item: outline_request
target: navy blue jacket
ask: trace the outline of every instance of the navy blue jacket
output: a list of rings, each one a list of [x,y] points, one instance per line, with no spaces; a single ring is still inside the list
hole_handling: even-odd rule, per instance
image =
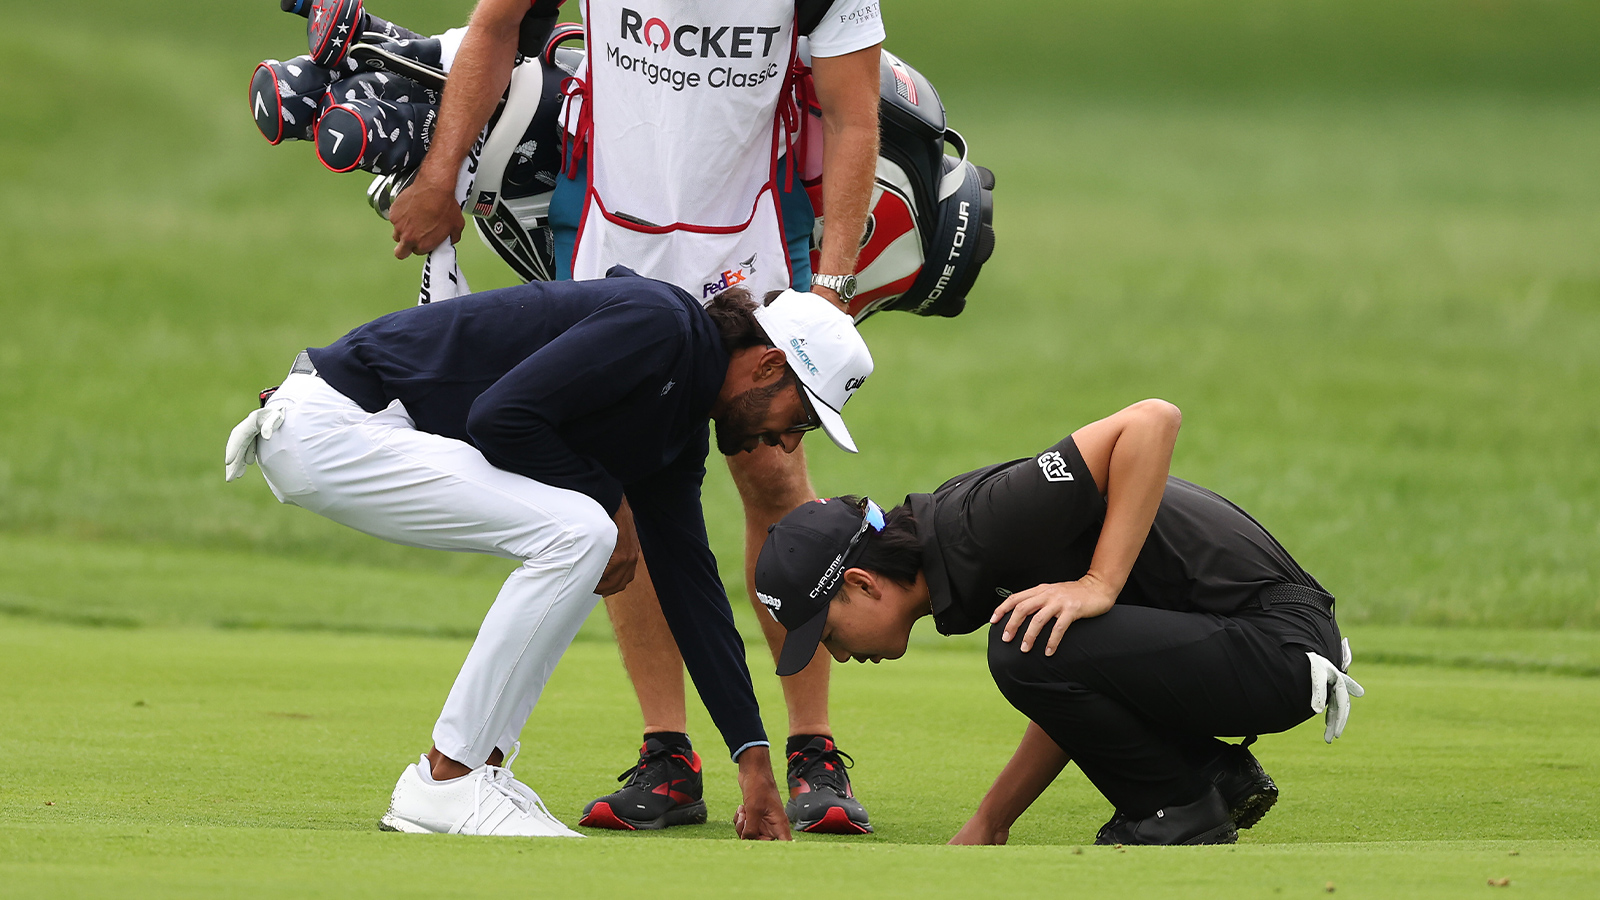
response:
[[[626,494],[649,571],[691,677],[731,751],[765,739],[739,635],[706,535],[700,496],[709,446],[708,415],[724,381],[729,359],[713,321],[696,300],[673,286],[615,266],[605,279],[574,282],[538,282],[402,310],[359,327],[327,347],[308,350],[321,378],[371,413],[401,400],[419,430],[471,443],[495,466],[553,486],[585,493],[613,516]]]

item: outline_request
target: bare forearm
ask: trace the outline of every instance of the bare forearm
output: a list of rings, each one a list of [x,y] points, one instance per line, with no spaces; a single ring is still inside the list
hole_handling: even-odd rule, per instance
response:
[[[1059,775],[1070,760],[1066,753],[1035,723],[1030,722],[1016,752],[1001,772],[979,805],[979,814],[990,821],[1009,827]]]
[[[1030,722],[1018,748],[983,799],[975,813],[949,843],[970,845],[1003,844],[1008,840],[1010,827],[1059,774],[1070,758],[1035,724]]]
[[[484,0],[474,11],[469,27],[452,67],[441,103],[440,116],[426,157],[418,175],[419,182],[448,185],[453,190],[460,165],[492,115],[509,82],[515,58],[519,27],[526,3],[513,0]]]
[[[824,164],[823,205],[826,212],[826,224],[819,262],[819,271],[828,274],[849,274],[855,272],[860,240],[868,215],[878,153],[878,130],[875,122],[871,128],[855,125],[824,133]]]
[[[1107,505],[1106,515],[1086,579],[1099,581],[1115,596],[1119,594],[1146,540],[1163,496],[1181,418],[1176,406],[1159,400],[1146,400],[1118,414],[1125,420],[1110,449],[1104,482]]]
[[[841,56],[816,58],[813,62],[813,79],[822,110],[823,144],[823,211],[826,222],[818,266],[819,274],[854,274],[860,239],[867,221],[878,156],[878,124],[880,47],[876,45]]]

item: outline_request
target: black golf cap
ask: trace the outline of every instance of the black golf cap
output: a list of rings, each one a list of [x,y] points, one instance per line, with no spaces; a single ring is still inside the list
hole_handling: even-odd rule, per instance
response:
[[[867,529],[883,527],[881,510],[869,502],[867,513],[848,501],[835,498],[807,502],[772,526],[756,563],[755,580],[758,597],[776,621],[788,631],[777,665],[777,675],[786,676],[800,672],[812,661],[826,624],[829,604],[841,584],[843,573],[854,564],[863,551]]]

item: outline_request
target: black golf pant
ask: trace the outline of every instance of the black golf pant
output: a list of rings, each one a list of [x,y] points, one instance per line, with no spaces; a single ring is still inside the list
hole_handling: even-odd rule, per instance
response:
[[[1211,786],[1201,769],[1216,757],[1224,744],[1215,737],[1255,735],[1286,730],[1311,717],[1308,648],[1338,662],[1339,633],[1330,613],[1275,607],[1232,616],[1118,605],[1102,616],[1073,622],[1053,656],[1044,656],[1046,630],[1028,654],[1019,650],[1021,629],[1011,642],[1001,640],[1004,622],[991,627],[989,646],[990,670],[1003,695],[1051,737],[1122,814],[1141,819],[1166,806],[1190,803]],[[1298,646],[1313,629],[1321,646]]]

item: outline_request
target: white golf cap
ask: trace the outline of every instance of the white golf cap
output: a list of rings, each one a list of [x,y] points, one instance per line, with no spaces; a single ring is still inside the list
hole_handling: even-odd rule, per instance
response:
[[[790,368],[795,372],[827,434],[840,448],[852,453],[858,452],[841,415],[843,406],[874,370],[872,358],[851,317],[817,294],[786,290],[769,304],[754,311],[755,318],[775,345],[784,351]]]

